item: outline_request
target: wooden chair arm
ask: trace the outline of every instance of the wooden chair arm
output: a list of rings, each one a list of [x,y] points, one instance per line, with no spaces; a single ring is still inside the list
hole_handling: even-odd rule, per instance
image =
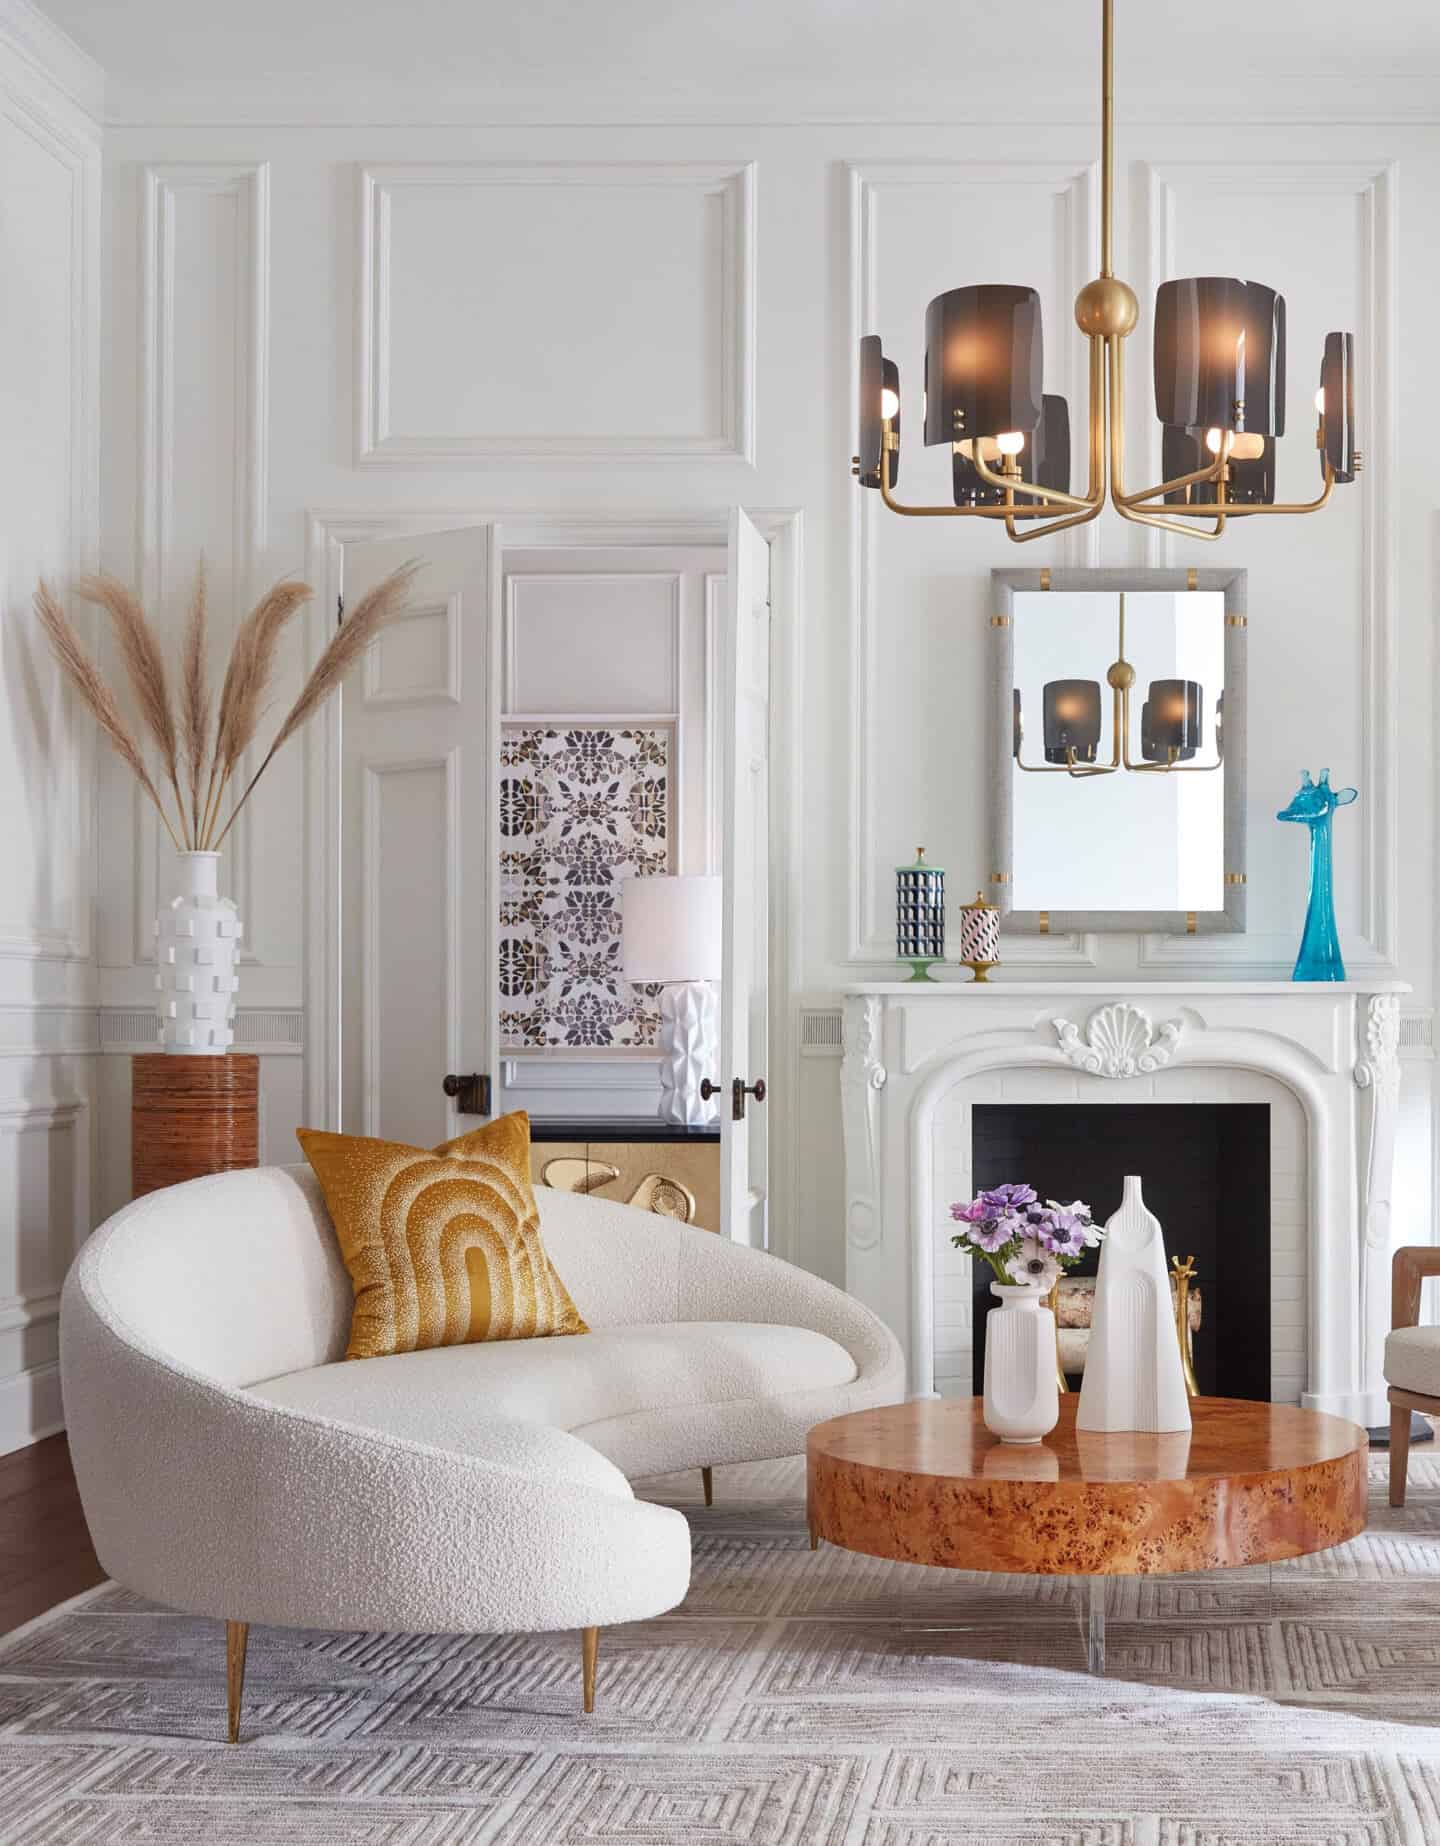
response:
[[[1424,1278],[1440,1275],[1440,1246],[1406,1246],[1395,1250],[1392,1263],[1392,1328],[1410,1327],[1418,1323],[1421,1289]]]

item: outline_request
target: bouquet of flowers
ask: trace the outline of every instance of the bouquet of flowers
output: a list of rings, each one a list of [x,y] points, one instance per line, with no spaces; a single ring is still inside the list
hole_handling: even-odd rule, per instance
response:
[[[962,1227],[952,1238],[953,1246],[987,1262],[1002,1285],[1033,1285],[1049,1291],[1064,1270],[1078,1261],[1086,1249],[1100,1244],[1104,1231],[1095,1226],[1089,1206],[1079,1199],[1066,1204],[1051,1199],[1041,1203],[1035,1190],[1026,1184],[1007,1184],[982,1192],[970,1202],[951,1205],[951,1217]]]

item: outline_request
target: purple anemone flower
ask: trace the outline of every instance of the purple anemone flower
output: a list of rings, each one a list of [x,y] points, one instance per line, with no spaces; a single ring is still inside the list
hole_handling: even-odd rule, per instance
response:
[[[1054,1255],[1074,1258],[1082,1253],[1086,1242],[1084,1228],[1079,1220],[1069,1212],[1051,1212],[1048,1216],[1049,1222],[1039,1233],[1040,1239]]]
[[[982,1200],[1000,1214],[1015,1212],[1034,1203],[1038,1196],[1033,1187],[1023,1184],[1004,1184],[984,1192],[980,1196]]]
[[[976,1247],[988,1253],[993,1253],[1011,1240],[1016,1234],[1019,1228],[1014,1220],[1008,1217],[991,1217],[972,1224],[969,1234],[970,1240]]]

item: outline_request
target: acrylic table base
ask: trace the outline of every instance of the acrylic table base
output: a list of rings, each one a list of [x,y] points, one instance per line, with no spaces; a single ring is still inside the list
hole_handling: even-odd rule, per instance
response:
[[[807,1500],[811,1537],[868,1555],[954,1569],[1090,1577],[1088,1625],[1091,1658],[1103,1661],[1104,1577],[1209,1570],[1278,1561],[1343,1544],[1366,1528],[1366,1431],[1343,1419],[1282,1405],[1203,1397],[1192,1400],[1193,1429],[1177,1433],[1089,1432],[1075,1429],[1076,1395],[1062,1397],[1059,1423],[1041,1444],[1023,1447],[1001,1444],[984,1426],[980,1399],[912,1402],[835,1418],[812,1429],[807,1442]]]

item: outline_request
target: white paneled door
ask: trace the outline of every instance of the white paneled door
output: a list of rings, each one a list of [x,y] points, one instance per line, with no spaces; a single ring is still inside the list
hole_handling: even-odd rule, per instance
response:
[[[723,677],[718,710],[723,736],[723,826],[724,930],[720,1053],[722,1153],[721,1216],[729,1236],[762,1249],[767,1245],[768,1109],[763,1099],[767,1073],[769,990],[769,730],[770,638],[769,553],[767,543],[742,510],[732,509],[719,654]]]
[[[386,631],[344,688],[342,709],[341,996],[342,1125],[348,1130],[427,1147],[482,1121],[480,1096],[445,1093],[446,1077],[492,1076],[496,1026],[491,903],[493,768],[497,745],[489,530],[473,528],[346,545],[343,602],[352,611],[365,591],[409,557],[424,561],[405,617]]]

